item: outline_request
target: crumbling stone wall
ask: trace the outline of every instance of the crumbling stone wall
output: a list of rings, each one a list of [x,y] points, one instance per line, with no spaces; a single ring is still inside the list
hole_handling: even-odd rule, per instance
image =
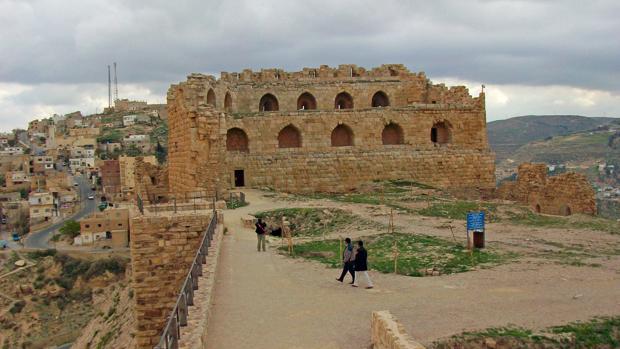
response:
[[[518,167],[517,180],[513,182],[506,182],[498,188],[497,194],[500,198],[517,201],[528,204],[534,212],[556,215],[570,215],[575,213],[596,214],[596,208],[595,191],[584,175],[570,172],[547,178],[547,168],[545,164],[524,163]]]
[[[446,188],[494,189],[494,157],[488,146],[484,94],[472,98],[465,87],[448,88],[442,85],[434,85],[421,73],[411,73],[403,65],[386,65],[369,70],[352,65],[343,65],[336,68],[322,66],[317,69],[305,68],[300,72],[284,72],[280,70],[244,71],[240,73],[223,73],[219,81],[211,76],[191,74],[187,81],[171,87],[168,93],[168,110],[170,126],[169,146],[170,192],[175,193],[205,189],[214,195],[236,186],[267,187],[290,192],[340,192],[353,189],[363,181],[401,178],[414,180]],[[352,109],[337,109],[338,97],[344,93],[352,99]],[[278,99],[268,105],[275,111],[263,111],[267,94]]]
[[[202,234],[206,229],[211,219],[210,215],[177,214],[173,216],[158,216],[154,217],[138,216],[130,220],[131,234],[130,249],[131,253],[132,275],[132,287],[134,291],[136,322],[135,337],[138,348],[152,348],[157,344],[160,335],[165,326],[166,318],[176,302],[180,289],[197,251]]]
[[[144,203],[153,203],[166,202],[168,198],[169,179],[167,167],[155,165],[144,161],[140,156],[135,161],[135,193],[141,197]]]
[[[221,114],[205,102],[207,93],[204,89],[205,80],[212,81],[203,76],[191,75],[186,82],[179,85],[173,85],[168,92],[168,103],[167,107],[169,118],[168,163],[169,177],[174,180],[169,181],[169,192],[174,195],[182,196],[187,193],[206,190],[210,195],[221,198],[221,188],[218,184],[223,168],[222,164],[225,146],[225,137],[220,136],[221,120]]]
[[[426,348],[411,338],[407,333],[400,322],[388,311],[372,311],[371,326],[371,333],[372,349],[423,349]]]

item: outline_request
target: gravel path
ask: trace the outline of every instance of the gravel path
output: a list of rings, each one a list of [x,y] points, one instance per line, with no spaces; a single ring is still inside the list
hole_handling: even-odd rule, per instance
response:
[[[327,268],[317,263],[287,258],[276,253],[270,245],[266,253],[256,252],[256,237],[254,231],[242,227],[240,218],[247,213],[292,206],[290,202],[266,198],[254,191],[246,191],[249,206],[225,212],[225,223],[229,230],[223,241],[215,288],[215,299],[208,329],[208,348],[216,349],[223,348],[366,348],[370,346],[370,315],[373,310],[389,310],[402,322],[409,334],[424,344],[463,331],[514,324],[536,329],[577,320],[586,320],[594,316],[620,314],[620,279],[618,272],[620,260],[617,255],[609,260],[609,267],[593,268],[519,262],[479,271],[437,277],[415,278],[370,272],[376,287],[372,290],[356,289],[336,281],[339,271]]]

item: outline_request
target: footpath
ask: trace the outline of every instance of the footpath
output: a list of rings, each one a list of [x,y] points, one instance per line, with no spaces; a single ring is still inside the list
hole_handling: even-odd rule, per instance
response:
[[[389,310],[402,322],[408,334],[424,344],[465,330],[480,329],[514,324],[531,328],[538,328],[620,311],[620,291],[615,280],[597,269],[576,268],[570,272],[571,280],[561,279],[567,270],[560,266],[534,270],[525,268],[520,264],[511,264],[480,271],[435,277],[416,278],[370,271],[370,275],[375,285],[375,289],[354,288],[347,284],[349,275],[342,284],[335,280],[341,270],[330,269],[318,263],[282,256],[274,250],[281,245],[278,239],[272,239],[267,252],[256,252],[256,238],[254,230],[242,227],[241,217],[255,212],[290,206],[290,203],[264,198],[258,191],[246,191],[246,199],[251,205],[237,209],[225,211],[225,226],[229,229],[222,242],[211,315],[208,325],[207,347],[211,349],[278,348],[330,349],[334,348],[368,348],[370,344],[370,324],[372,311]],[[592,289],[606,290],[606,294],[590,294]],[[576,294],[584,294],[579,300],[572,297]]]

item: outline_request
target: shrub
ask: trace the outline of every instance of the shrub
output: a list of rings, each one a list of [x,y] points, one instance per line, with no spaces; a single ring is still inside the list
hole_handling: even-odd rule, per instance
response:
[[[25,301],[18,301],[13,304],[13,305],[9,310],[11,314],[15,314],[20,313],[25,306],[26,305]]]

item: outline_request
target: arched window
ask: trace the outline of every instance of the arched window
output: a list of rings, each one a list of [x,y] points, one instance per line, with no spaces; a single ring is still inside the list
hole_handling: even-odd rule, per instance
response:
[[[378,91],[373,95],[372,100],[372,107],[386,107],[390,105],[388,96],[382,91]]]
[[[213,89],[209,89],[208,93],[207,94],[207,104],[209,104],[214,107],[216,107],[216,97],[214,92]]]
[[[232,98],[230,92],[226,92],[224,103],[225,109],[225,111],[231,111],[232,109]]]
[[[403,144],[404,142],[403,129],[397,124],[391,122],[385,126],[382,132],[382,142],[384,145],[388,145]]]
[[[431,129],[431,142],[438,144],[445,144],[450,143],[451,139],[450,128],[448,123],[444,121],[434,123]]]
[[[228,151],[236,151],[247,152],[249,151],[248,138],[246,132],[239,128],[232,128],[227,131],[226,140],[226,147]]]
[[[334,129],[331,134],[331,145],[335,147],[342,146],[352,146],[354,142],[354,137],[353,132],[350,127],[344,124],[340,124]]]
[[[277,98],[273,95],[268,93],[263,96],[260,100],[259,105],[259,111],[263,112],[264,111],[278,111],[279,107]]]
[[[292,125],[288,125],[281,130],[278,135],[278,142],[279,148],[296,148],[301,147],[302,144],[300,131],[296,127]]]
[[[317,105],[316,100],[313,95],[308,92],[304,92],[304,93],[300,95],[297,101],[297,110],[312,110],[317,109]]]
[[[336,96],[335,101],[335,109],[352,109],[354,105],[352,96],[349,93],[345,92],[341,92]]]

